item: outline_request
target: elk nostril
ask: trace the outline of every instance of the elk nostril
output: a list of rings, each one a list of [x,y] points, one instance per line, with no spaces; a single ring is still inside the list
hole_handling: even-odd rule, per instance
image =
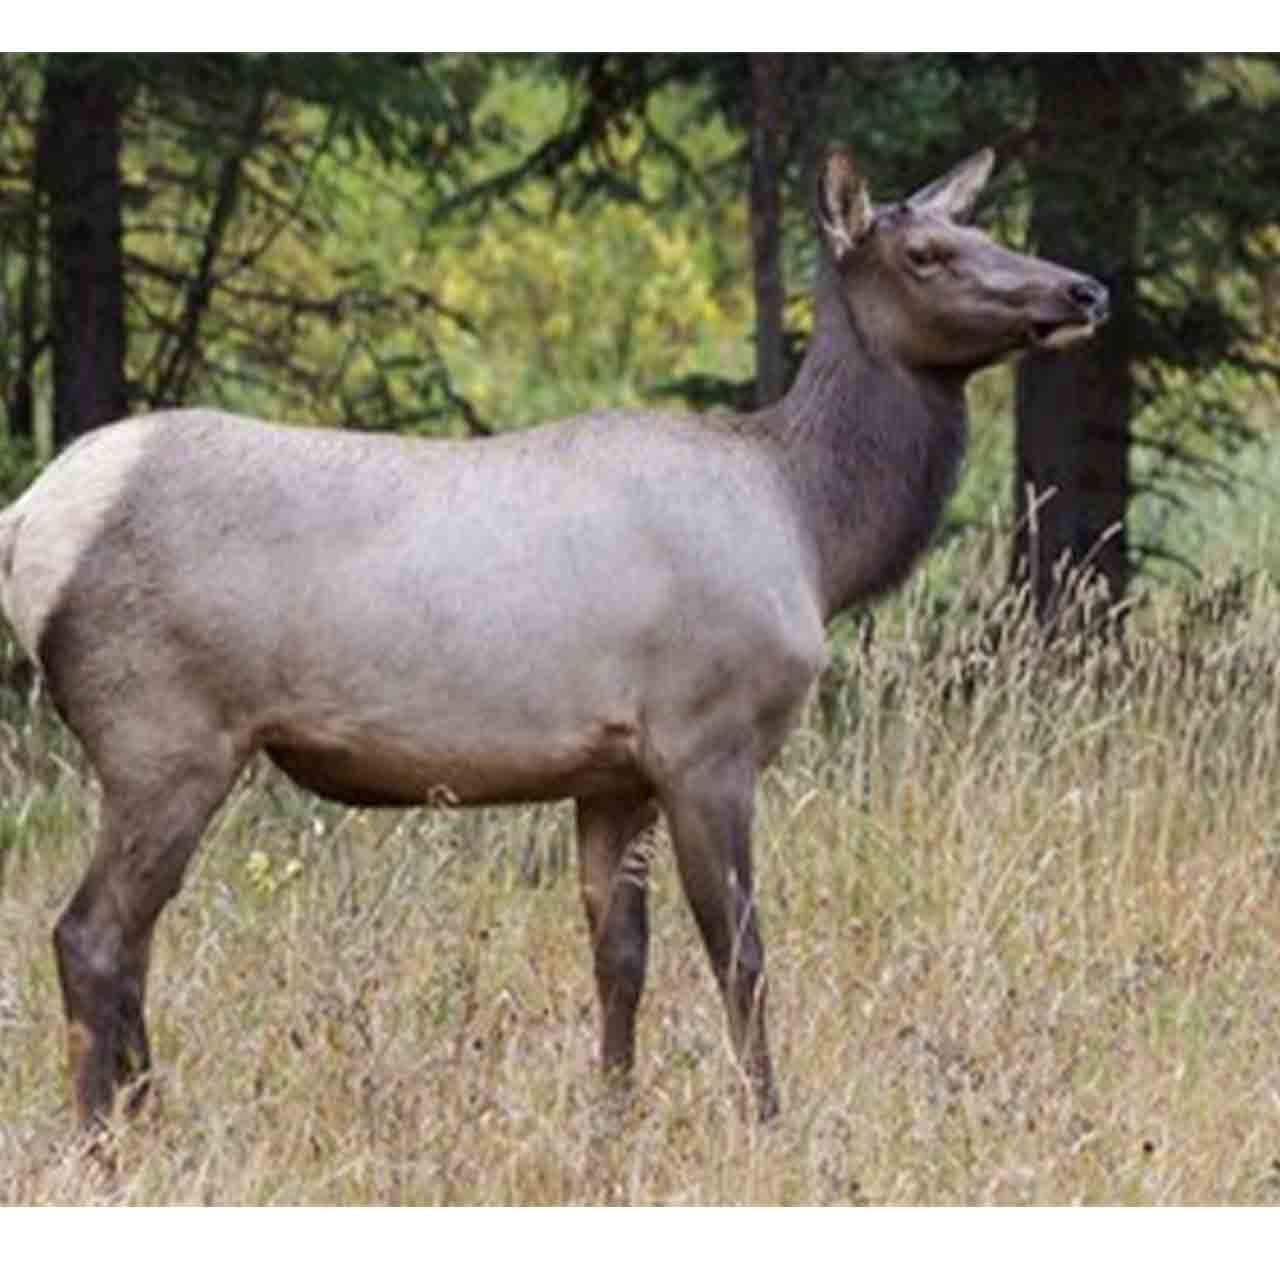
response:
[[[1084,310],[1106,309],[1108,296],[1105,287],[1092,279],[1082,278],[1071,282],[1067,291],[1071,301]]]

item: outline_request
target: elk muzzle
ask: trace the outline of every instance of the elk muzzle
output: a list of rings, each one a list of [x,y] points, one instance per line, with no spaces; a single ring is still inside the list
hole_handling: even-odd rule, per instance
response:
[[[1029,335],[1030,345],[1044,349],[1061,349],[1092,336],[1098,327],[1106,321],[1109,315],[1109,295],[1105,286],[1088,276],[1074,276],[1058,291],[1054,300],[1053,313],[1032,322]]]

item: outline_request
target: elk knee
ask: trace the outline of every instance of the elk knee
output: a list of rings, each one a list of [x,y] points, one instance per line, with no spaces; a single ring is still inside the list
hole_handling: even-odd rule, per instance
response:
[[[76,899],[62,914],[53,929],[53,942],[65,991],[69,1000],[75,995],[91,1000],[95,993],[92,989],[105,980],[109,981],[120,971],[122,958],[118,948],[114,947],[85,921]]]
[[[141,979],[126,949],[119,928],[113,925],[95,925],[85,920],[74,901],[57,922],[53,932],[53,940],[68,1019],[96,1030],[104,1029],[107,1021],[132,1025],[142,1017],[142,994]]]

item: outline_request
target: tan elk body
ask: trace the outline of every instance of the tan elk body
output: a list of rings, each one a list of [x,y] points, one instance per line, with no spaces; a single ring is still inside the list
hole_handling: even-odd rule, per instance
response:
[[[212,816],[248,759],[262,750],[303,786],[349,804],[493,803],[573,798],[602,1017],[602,1064],[619,1077],[629,1073],[648,942],[644,878],[619,873],[626,849],[663,813],[671,831],[678,867],[725,999],[733,1041],[764,1116],[777,1109],[765,1031],[762,947],[756,922],[750,852],[753,793],[824,663],[824,626],[835,613],[900,581],[935,529],[965,445],[964,381],[976,369],[1030,345],[1064,345],[1105,318],[1107,292],[1091,279],[1003,248],[962,224],[992,166],[984,151],[904,203],[873,208],[846,152],[832,152],[818,179],[819,256],[813,344],[785,400],[750,416],[604,412],[479,442],[438,442],[263,424],[204,410],[159,412],[98,430],[68,449],[0,519],[0,602],[102,782],[101,823],[92,865],[55,929],[75,1095],[85,1124],[104,1118],[119,1087],[145,1078],[150,1062],[143,1012],[152,929]]]

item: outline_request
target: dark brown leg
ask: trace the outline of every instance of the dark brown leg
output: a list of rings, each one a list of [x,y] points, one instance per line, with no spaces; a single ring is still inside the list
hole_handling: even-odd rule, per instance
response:
[[[758,927],[753,896],[750,843],[755,779],[755,769],[741,761],[728,759],[691,771],[663,794],[663,804],[670,825],[683,887],[696,919],[725,1002],[731,1037],[740,1063],[751,1084],[760,1118],[766,1121],[778,1113],[778,1103],[767,1043],[763,946]]]
[[[577,827],[582,897],[591,934],[597,985],[602,1017],[601,1050],[602,1069],[611,1080],[626,1084],[634,1063],[635,1017],[645,979],[648,939],[647,902],[647,864],[634,850],[639,837],[656,822],[657,807],[647,795],[586,797],[577,803]]]
[[[189,860],[214,810],[224,797],[235,772],[201,764],[160,786],[127,793],[104,786],[101,821],[94,861],[55,928],[54,941],[68,1027],[68,1053],[72,1088],[82,1125],[95,1128],[109,1117],[118,1089],[128,1089],[127,1110],[132,1115],[145,1096],[151,1057],[143,1013],[152,934],[160,909],[177,891]]]

